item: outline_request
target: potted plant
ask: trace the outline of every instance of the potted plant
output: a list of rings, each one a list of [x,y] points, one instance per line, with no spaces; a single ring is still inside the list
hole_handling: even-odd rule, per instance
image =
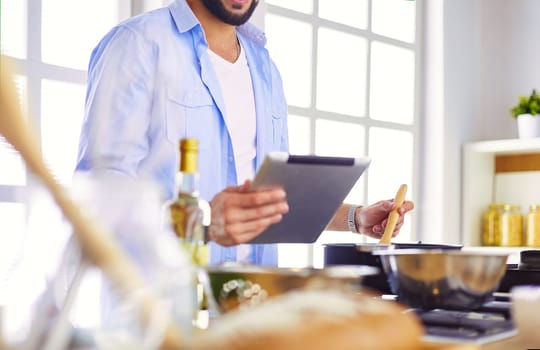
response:
[[[517,120],[518,132],[519,138],[529,138],[540,137],[540,115],[540,96],[534,88],[530,96],[520,96],[518,104],[510,109],[511,115]]]

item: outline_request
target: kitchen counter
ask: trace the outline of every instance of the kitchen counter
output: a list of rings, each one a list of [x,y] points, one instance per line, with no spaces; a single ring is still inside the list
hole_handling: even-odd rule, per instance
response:
[[[540,343],[535,348],[529,344],[527,345],[518,335],[509,338],[488,344],[446,343],[435,342],[427,341],[423,342],[421,347],[416,350],[521,350],[540,349]],[[77,340],[72,343],[69,349],[74,350],[98,350],[91,340],[91,335],[86,331],[76,333]]]
[[[442,343],[426,342],[422,348],[417,350],[533,350],[540,349],[540,343],[534,347],[534,345],[528,344],[518,335],[509,338],[487,344],[454,344]]]
[[[482,349],[475,345],[463,344],[427,344],[417,350],[479,350]]]

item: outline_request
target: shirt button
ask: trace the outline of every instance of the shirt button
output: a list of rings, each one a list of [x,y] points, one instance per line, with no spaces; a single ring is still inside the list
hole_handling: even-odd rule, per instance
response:
[[[229,162],[233,162],[233,157],[231,156],[229,156],[228,159]]]

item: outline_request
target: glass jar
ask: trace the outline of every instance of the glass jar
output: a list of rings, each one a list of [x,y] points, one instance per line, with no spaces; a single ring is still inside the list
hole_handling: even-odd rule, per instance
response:
[[[514,205],[504,204],[501,219],[501,235],[500,246],[523,246],[523,217],[521,213],[521,207],[518,205]]]
[[[521,246],[523,243],[523,217],[521,213],[521,209],[519,205],[515,205],[496,203],[488,205],[490,206],[484,215],[483,222],[482,244],[486,246]]]
[[[530,205],[529,210],[526,216],[526,222],[525,245],[529,247],[540,247],[540,205]]]
[[[482,244],[486,246],[499,246],[501,241],[501,219],[503,211],[504,204],[493,203],[489,205],[488,210],[484,213],[483,223]]]

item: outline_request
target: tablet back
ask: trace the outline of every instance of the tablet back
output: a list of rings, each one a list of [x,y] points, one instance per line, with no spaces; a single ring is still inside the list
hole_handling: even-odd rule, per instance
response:
[[[370,163],[370,159],[366,157],[357,158],[289,155],[281,152],[274,152],[267,155],[252,184],[253,189],[278,186],[284,188],[287,194],[287,201],[289,205],[289,212],[283,216],[282,221],[271,226],[261,234],[248,243],[311,243],[315,242],[345,198]]]

